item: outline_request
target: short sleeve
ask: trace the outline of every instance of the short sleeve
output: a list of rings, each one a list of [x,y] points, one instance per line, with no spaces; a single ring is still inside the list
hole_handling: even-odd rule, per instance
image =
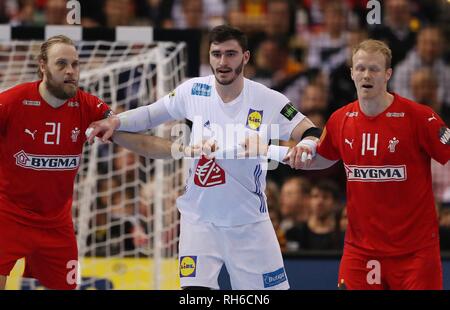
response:
[[[189,89],[189,80],[180,85],[174,90],[165,96],[164,95],[163,101],[166,108],[169,113],[174,119],[179,120],[187,118],[186,105],[187,103],[185,99],[187,96],[187,92]]]
[[[0,93],[0,134],[4,135],[6,131],[8,120],[8,115],[9,113],[7,97],[6,97],[5,93]]]
[[[437,113],[436,113],[430,108],[426,106],[421,106],[421,108],[416,115],[418,123],[417,130],[419,131],[418,135],[421,148],[432,158],[444,165],[450,158],[450,130]]]
[[[279,98],[273,103],[277,105],[277,109],[275,118],[274,123],[279,125],[279,129],[280,139],[286,141],[290,139],[291,134],[294,129],[305,117],[302,113],[297,110],[288,99],[288,98],[280,94]]]
[[[341,155],[339,149],[335,144],[337,132],[336,119],[336,115],[332,115],[328,121],[323,131],[318,144],[317,153],[323,157],[329,160],[341,160]]]

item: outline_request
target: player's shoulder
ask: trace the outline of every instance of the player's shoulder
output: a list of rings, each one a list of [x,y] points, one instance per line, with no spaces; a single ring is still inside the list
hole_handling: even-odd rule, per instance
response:
[[[94,95],[80,88],[79,88],[75,97],[71,101],[77,102],[82,106],[95,106],[101,103],[105,103],[101,99]]]
[[[211,96],[214,80],[214,75],[208,76],[191,78],[183,82],[177,89],[177,90],[189,95],[198,96],[203,96],[207,97]]]
[[[259,96],[263,98],[279,99],[284,101],[284,100],[288,98],[283,94],[264,85],[258,82],[249,79],[245,79],[245,82],[250,91],[252,95],[257,96]]]
[[[407,117],[411,117],[430,116],[433,114],[436,114],[432,108],[424,104],[416,102],[407,98],[401,96],[395,93],[393,93],[394,97],[397,102],[398,106],[402,108],[406,114]]]
[[[31,82],[28,82],[19,84],[9,88],[5,90],[0,93],[0,96],[5,97],[21,97],[26,98],[24,97],[31,95],[29,94],[33,94],[33,92],[38,93],[38,88],[40,81],[35,81]]]
[[[358,105],[358,101],[356,100],[354,101],[349,103],[338,109],[332,113],[328,121],[328,122],[342,120],[342,121],[347,118],[358,117],[359,111]]]

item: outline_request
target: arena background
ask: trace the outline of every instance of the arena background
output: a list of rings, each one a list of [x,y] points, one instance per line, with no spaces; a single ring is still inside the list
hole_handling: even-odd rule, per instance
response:
[[[386,40],[394,51],[394,77],[389,86],[391,91],[408,94],[411,98],[432,106],[448,124],[450,107],[449,93],[450,77],[449,61],[450,1],[442,0],[428,1],[400,0],[378,1],[381,5],[380,24],[367,24],[367,17],[370,12],[366,7],[368,0],[328,1],[314,0],[294,1],[242,0],[156,1],[157,5],[153,6],[143,0],[81,1],[81,23],[75,32],[66,28],[59,28],[62,33],[77,33],[77,40],[94,43],[95,48],[106,52],[100,57],[109,57],[108,51],[115,49],[109,45],[119,41],[134,44],[141,41],[185,43],[175,61],[164,68],[176,73],[177,78],[169,78],[169,85],[176,86],[183,79],[200,75],[210,74],[207,55],[207,31],[215,25],[226,22],[241,28],[249,34],[252,60],[246,70],[246,76],[286,94],[298,108],[321,127],[331,113],[345,103],[354,99],[355,92],[348,75],[348,57],[351,46],[361,39],[369,37]],[[126,164],[120,169],[105,172],[106,178],[123,180],[105,186],[100,178],[95,179],[97,189],[88,205],[87,226],[94,238],[106,229],[109,240],[88,241],[89,250],[82,258],[84,285],[80,288],[113,289],[178,289],[176,251],[178,223],[173,196],[179,193],[181,177],[173,181],[172,175],[183,172],[184,166],[176,163],[144,162],[135,156],[136,167]],[[287,273],[293,289],[335,289],[340,252],[346,224],[345,211],[345,172],[340,164],[320,172],[295,172],[283,166],[269,173],[267,195],[272,217],[285,258]],[[65,0],[8,0],[0,2],[0,76],[0,83],[6,79],[5,73],[16,68],[10,64],[34,68],[24,60],[33,60],[31,42],[46,39],[50,27],[53,33],[59,29],[44,25],[66,25],[68,10]],[[287,232],[298,222],[307,222],[311,214],[309,210],[311,185],[327,179],[338,192],[330,217],[335,218],[336,233],[327,242],[306,248],[304,240],[291,238]],[[440,227],[445,290],[450,288],[450,168],[448,163],[445,167],[433,166],[434,184]],[[173,185],[173,195],[158,197],[156,180],[151,194],[130,202],[125,198],[132,192],[135,196],[144,191],[146,185],[138,184],[134,190],[129,190],[134,178],[141,180],[143,170],[150,179],[157,167],[163,170],[162,181]],[[97,215],[114,211],[109,200],[98,202],[102,197],[116,194],[124,196],[114,208],[125,208],[128,212],[118,215],[120,230],[112,232],[117,226],[117,217],[100,227],[93,220]],[[160,227],[163,241],[156,250],[153,236],[158,233],[155,216],[141,213],[140,205],[144,199],[151,201],[146,209],[154,212],[158,200],[161,206],[164,227]],[[8,289],[21,289],[40,288],[39,284],[32,281],[21,282],[20,275],[24,263],[19,261],[8,283]],[[118,29],[125,26],[151,27],[152,38],[124,38],[118,36]],[[115,149],[105,151],[106,160],[99,157],[95,171],[101,174],[102,163],[131,156]],[[418,48],[431,58],[434,64],[431,71],[413,61]],[[422,30],[430,26],[439,28],[441,34],[428,36],[420,44],[418,38]],[[117,100],[120,108],[135,107],[136,101],[127,101],[124,94]],[[126,78],[134,69],[133,64],[116,74],[119,80]],[[160,87],[152,96],[156,99],[174,87]],[[229,284],[224,273],[220,277],[221,287],[228,288]],[[120,93],[123,81],[117,87],[101,94]],[[11,48],[11,43],[18,40],[26,43],[17,48]],[[166,71],[155,72],[156,79],[162,79]],[[135,235],[137,230],[148,235],[140,239]],[[134,171],[136,175],[128,179],[128,171]],[[77,210],[77,204],[73,219],[79,220]],[[156,68],[155,61],[151,60],[149,67]],[[169,55],[174,49],[168,49],[165,56]],[[110,42],[103,47],[99,42]]]

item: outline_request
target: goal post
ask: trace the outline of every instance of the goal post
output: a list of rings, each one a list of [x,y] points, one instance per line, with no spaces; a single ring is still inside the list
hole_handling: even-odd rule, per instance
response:
[[[187,165],[181,160],[154,160],[141,157],[114,144],[102,144],[84,145],[83,157],[74,188],[73,218],[77,236],[81,270],[80,289],[178,289],[178,246],[179,216],[174,201],[184,190]],[[79,52],[81,70],[80,87],[104,100],[116,113],[152,103],[172,90],[185,79],[188,60],[186,43],[162,42],[83,41],[75,41]],[[37,79],[37,57],[42,40],[12,41],[0,41],[0,91],[18,84]],[[173,123],[160,126],[146,133],[169,138]],[[12,279],[11,283],[20,283],[21,288],[36,288],[39,284],[35,281],[20,281]]]

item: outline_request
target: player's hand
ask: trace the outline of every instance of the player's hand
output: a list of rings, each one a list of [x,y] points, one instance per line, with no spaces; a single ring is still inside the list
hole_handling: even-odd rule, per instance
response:
[[[306,168],[310,167],[312,161],[316,154],[316,150],[318,138],[314,140],[307,138],[301,141],[295,146],[290,149],[286,156],[283,160],[284,163],[288,164],[291,168],[298,169]]]
[[[263,156],[267,156],[268,150],[268,146],[261,137],[257,134],[250,134],[250,135],[246,137],[244,141],[239,144],[241,148],[241,150],[238,155],[238,157],[250,158],[254,158]]]
[[[120,125],[120,121],[117,116],[113,115],[111,117],[91,123],[89,127],[87,128],[85,133],[89,144],[93,144],[95,136],[99,136],[103,143],[108,143],[113,134],[115,129],[117,129]]]
[[[214,139],[210,139],[206,140],[206,139],[199,143],[194,145],[186,146],[184,149],[184,154],[186,157],[195,158],[200,158],[203,154],[206,158],[211,159],[215,157],[215,153],[219,148],[216,141]]]

